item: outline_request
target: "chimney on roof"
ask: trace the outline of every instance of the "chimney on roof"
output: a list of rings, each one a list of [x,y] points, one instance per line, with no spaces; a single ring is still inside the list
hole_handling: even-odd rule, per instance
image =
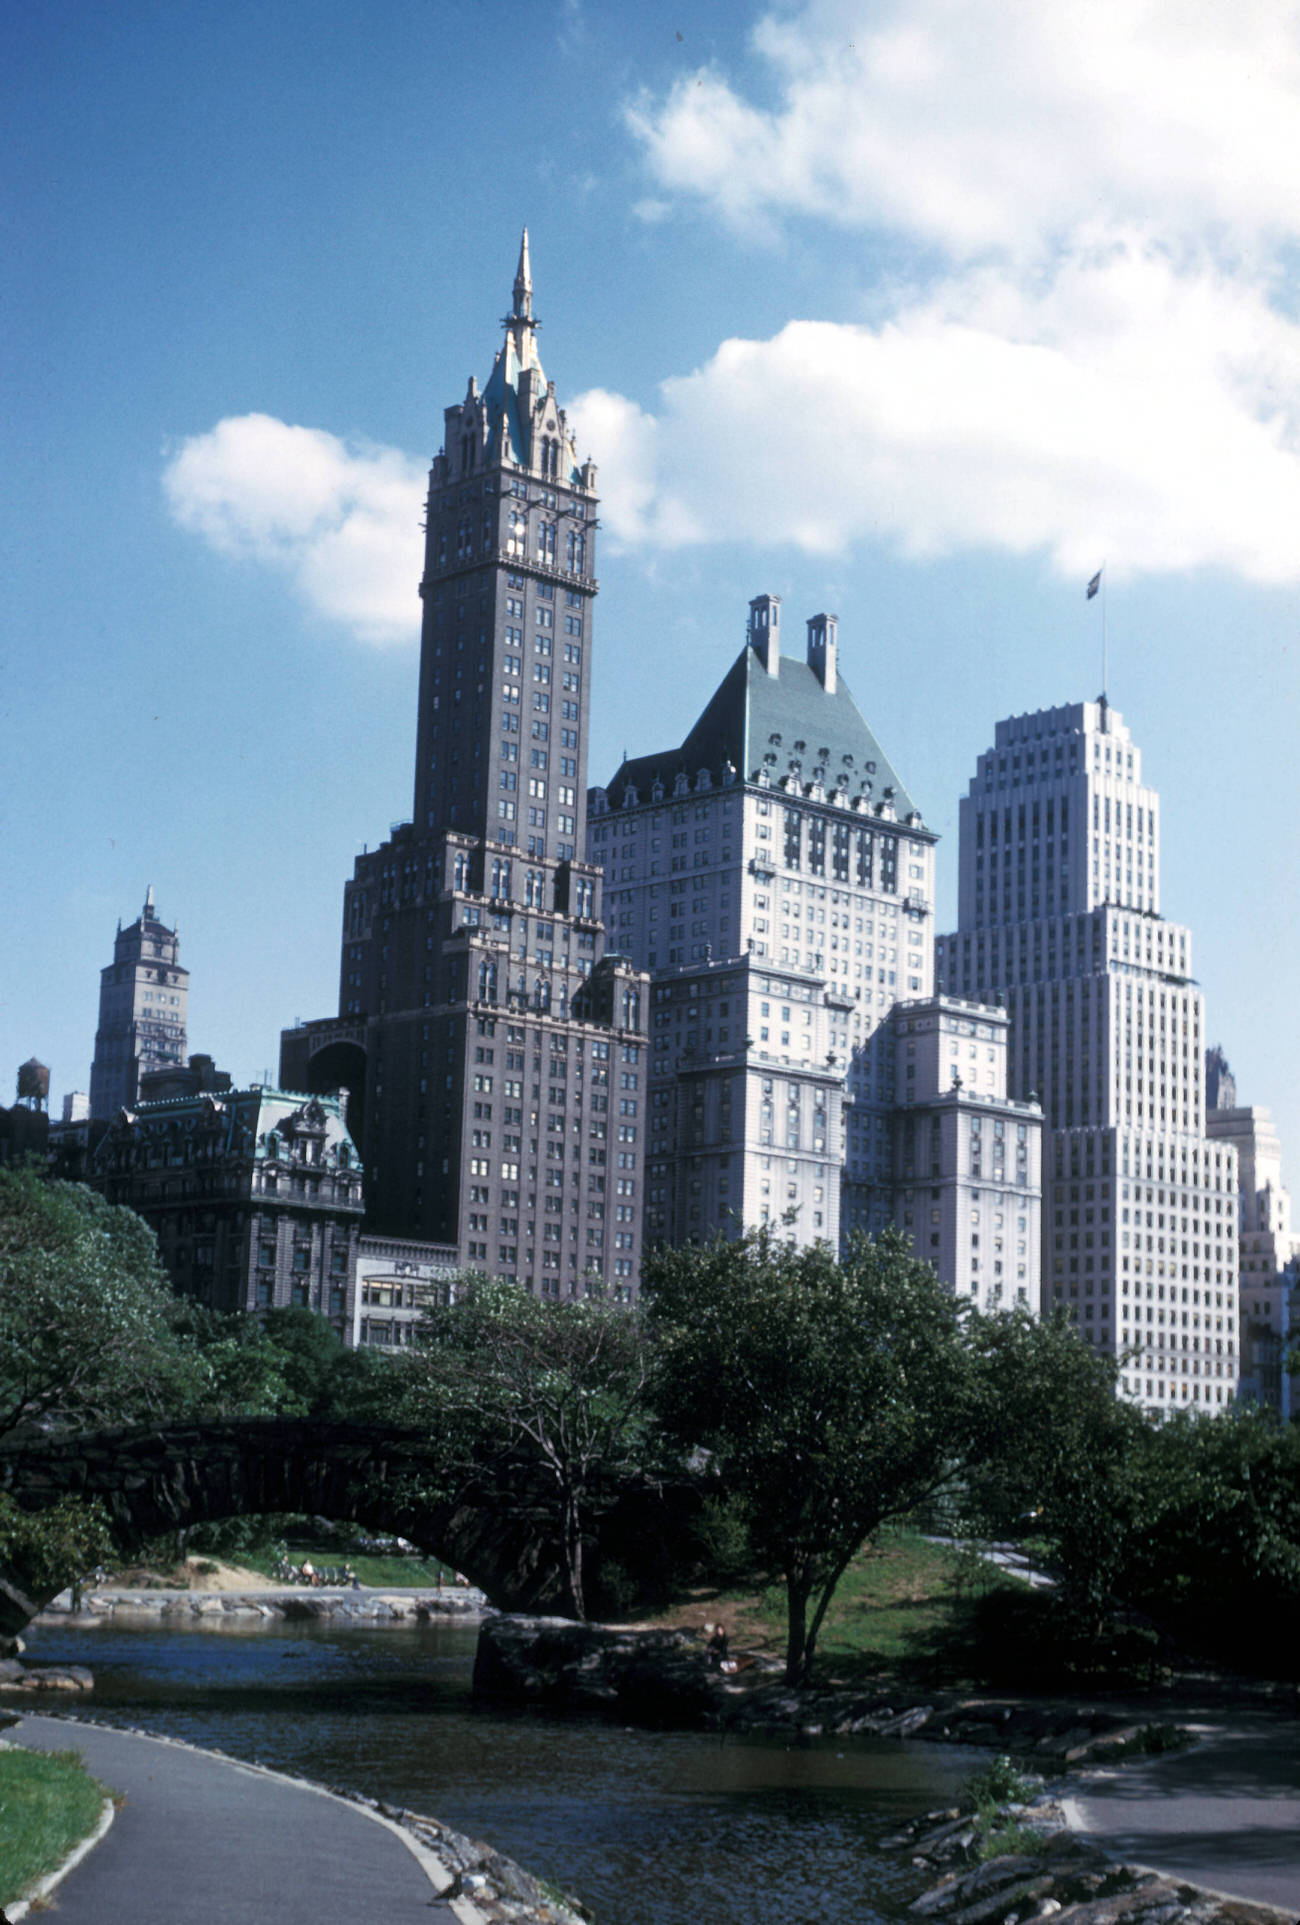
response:
[[[828,694],[835,694],[837,687],[837,615],[820,613],[807,621],[807,662],[822,684]]]
[[[778,676],[780,655],[780,597],[765,594],[751,599],[748,638],[770,676]]]

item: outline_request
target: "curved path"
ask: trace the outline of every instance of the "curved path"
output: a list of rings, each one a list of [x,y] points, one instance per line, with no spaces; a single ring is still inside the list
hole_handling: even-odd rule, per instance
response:
[[[321,1925],[321,1920],[382,1918],[384,1925],[465,1925],[474,1908],[438,1901],[451,1876],[412,1837],[362,1807],[271,1772],[168,1741],[47,1716],[25,1715],[5,1733],[11,1741],[36,1750],[80,1749],[90,1773],[126,1799],[106,1837],[57,1888],[59,1925],[173,1925],[181,1917],[211,1925]]]
[[[1097,1839],[1112,1856],[1176,1875],[1219,1893],[1279,1907],[1293,1919],[1300,1918],[1300,1731],[1294,1721],[1280,1721],[1276,1715],[1241,1711],[1192,1728],[1200,1741],[1189,1751],[1127,1762],[1079,1778],[1068,1807],[1073,1824]]]

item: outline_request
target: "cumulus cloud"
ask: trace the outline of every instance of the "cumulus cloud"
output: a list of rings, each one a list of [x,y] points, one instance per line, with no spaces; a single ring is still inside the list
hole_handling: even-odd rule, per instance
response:
[[[1206,0],[880,0],[810,0],[761,18],[752,35],[752,48],[776,95],[775,105],[757,104],[714,67],[686,75],[664,96],[643,95],[627,107],[627,121],[661,194],[695,197],[736,227],[761,229],[788,216],[817,216],[842,226],[893,228],[960,254],[1033,245],[1068,233],[1103,208],[1112,219],[1149,224],[1168,236],[1219,236],[1235,247],[1295,231],[1300,170],[1300,18],[1286,0],[1238,0],[1230,9]]]
[[[1280,0],[1055,0],[794,0],[758,21],[749,88],[713,67],[630,105],[625,116],[650,176],[641,218],[669,222],[685,200],[754,235],[825,221],[842,251],[848,230],[893,230],[932,264],[928,283],[874,294],[871,321],[792,319],[768,339],[726,339],[700,368],[671,375],[650,398],[594,389],[569,406],[581,442],[599,461],[606,537],[646,556],[714,542],[834,555],[873,539],[919,559],[974,547],[1050,556],[1061,570],[1176,571],[1203,564],[1268,584],[1300,580],[1300,329],[1276,298],[1300,218],[1300,15]],[[406,454],[249,414],[184,443],[165,471],[172,514],[223,552],[282,568],[309,607],[376,643],[415,635],[422,469]]]
[[[223,553],[282,569],[309,609],[374,644],[408,641],[419,631],[417,585],[421,563],[420,523],[425,483],[424,471],[412,458],[392,448],[348,443],[331,434],[257,413],[220,420],[212,430],[186,440],[165,465],[164,490],[173,519]]]
[[[1028,291],[991,270],[962,274],[877,327],[796,320],[769,340],[726,340],[703,368],[665,382],[653,416],[605,392],[575,405],[584,443],[600,448],[609,532],[625,544],[785,543],[825,555],[882,537],[918,559],[973,546],[1050,554],[1062,571],[1090,571],[1101,553],[1138,572],[1214,565],[1263,583],[1300,580],[1300,328],[1274,312],[1262,290],[1230,281],[1209,267],[1191,274],[1137,239],[1066,261],[1050,279]]]
[[[769,11],[754,28],[747,85],[710,66],[627,106],[661,220],[689,201],[750,236],[774,237],[786,222],[896,234],[941,263],[929,286],[895,294],[872,326],[794,319],[768,341],[726,340],[702,368],[664,383],[652,424],[606,409],[605,465],[637,470],[622,486],[638,503],[626,539],[785,542],[827,554],[876,536],[919,558],[971,545],[1043,553],[1075,572],[1105,553],[1139,571],[1213,564],[1259,582],[1300,579],[1291,527],[1300,499],[1300,332],[1275,298],[1300,220],[1300,16],[1281,0],[1244,0],[1227,11],[1200,0],[808,0]]]

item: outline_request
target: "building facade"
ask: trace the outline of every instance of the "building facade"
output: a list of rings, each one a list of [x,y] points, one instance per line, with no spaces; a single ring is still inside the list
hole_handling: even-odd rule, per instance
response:
[[[895,1222],[951,1289],[989,1311],[1023,1308],[1037,1315],[1041,1308],[1042,1111],[1035,1101],[1017,1101],[1007,1096],[1007,1016],[1002,1009],[938,994],[928,999],[901,1001],[891,1014],[888,1039],[893,1051],[893,1167]]]
[[[151,886],[139,918],[125,930],[118,926],[112,963],[102,970],[98,1023],[91,1074],[90,1105],[92,1117],[106,1119],[138,1100],[140,1075],[151,1070],[183,1065],[186,1055],[188,971],[179,965],[178,931],[166,927],[157,917]]]
[[[1220,1407],[1234,1396],[1237,1376],[1236,1152],[1206,1132],[1203,1077],[1204,1001],[1191,975],[1191,934],[1159,916],[1159,798],[1142,782],[1140,754],[1120,716],[1103,698],[1002,721],[961,805],[958,930],[937,944],[942,987],[950,994],[1005,1004],[1010,1021],[1007,1085],[1016,1100],[1040,1099],[1046,1118],[1042,1259],[1044,1304],[1064,1307],[1086,1340],[1121,1359],[1123,1393],[1153,1409]]]
[[[600,870],[585,859],[586,763],[595,602],[596,468],[583,460],[539,359],[526,234],[502,345],[484,389],[471,378],[464,400],[445,410],[443,448],[431,470],[427,510],[413,820],[359,860],[345,890],[338,1016],[283,1033],[280,1079],[313,1089],[344,1087],[367,1167],[367,1228],[455,1248],[459,1265],[493,1271],[546,1296],[634,1296],[640,1263],[648,1003],[645,978],[621,956],[605,954]],[[635,1202],[635,1218],[617,1223],[614,1199]]]
[[[344,1342],[353,1339],[355,1318],[355,1275],[363,1205],[361,1164],[336,1098],[296,1094],[254,1085],[249,1089],[160,1100],[121,1111],[92,1152],[91,1180],[111,1202],[136,1210],[156,1232],[162,1262],[176,1291],[224,1313],[302,1304],[327,1318]]]
[[[723,961],[678,965],[656,973],[651,992],[651,1046],[646,1231],[649,1241],[676,1244],[704,1239],[720,1229],[736,1234],[759,1225],[787,1226],[799,1242],[839,1241],[845,1071],[830,1044],[844,1017],[841,1008],[828,1001],[824,981],[749,953]]]
[[[795,1235],[803,1240],[880,1228],[892,1220],[892,1076],[879,1074],[869,1042],[900,995],[926,996],[932,987],[934,832],[928,829],[839,672],[837,617],[823,613],[808,621],[803,660],[783,650],[780,598],[763,594],[750,603],[747,642],[681,747],[626,760],[606,786],[592,791],[588,851],[604,867],[610,939],[656,977],[652,1075],[664,1123],[680,1101],[692,1112],[702,1091],[700,1058],[686,1061],[670,1039],[693,1029],[681,1016],[692,1000],[715,1003],[714,1053],[741,1061],[720,1064],[733,1129],[732,1166],[714,1212],[692,1216],[702,1172],[682,1177],[683,1144],[666,1127],[653,1129],[646,1180],[650,1230],[672,1237],[741,1220],[748,1226],[796,1207]],[[725,1022],[715,1006],[738,999],[745,1013]],[[716,988],[724,962],[738,986],[725,996]],[[668,1084],[680,1073],[693,1092],[668,1098]],[[710,1103],[721,1126],[722,1088]],[[765,1109],[771,1110],[771,1140],[764,1141]],[[685,1220],[676,1201],[688,1183]]]
[[[1240,1305],[1241,1395],[1290,1415],[1291,1387],[1284,1360],[1294,1345],[1297,1274],[1300,1240],[1292,1231],[1290,1199],[1282,1174],[1282,1148],[1268,1108],[1235,1105],[1236,1087],[1221,1049],[1207,1052],[1207,1092],[1233,1100],[1208,1107],[1206,1122],[1209,1138],[1236,1150],[1238,1175],[1237,1221]]]
[[[394,1352],[409,1348],[415,1341],[422,1316],[428,1307],[451,1300],[460,1271],[456,1246],[441,1246],[405,1239],[363,1233],[358,1243],[353,1341],[356,1346]]]

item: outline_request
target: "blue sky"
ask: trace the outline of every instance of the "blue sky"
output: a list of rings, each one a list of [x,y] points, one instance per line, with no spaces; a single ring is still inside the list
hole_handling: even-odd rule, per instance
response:
[[[151,882],[192,974],[190,1040],[244,1079],[274,1068],[281,1025],[334,1010],[341,890],[354,854],[408,814],[414,737],[420,494],[445,407],[490,370],[523,222],[530,224],[543,359],[600,470],[604,499],[591,776],[682,734],[738,649],[751,594],[782,593],[788,626],[825,607],[840,613],[843,672],[930,822],[942,833],[940,924],[955,913],[956,806],[998,717],[1099,692],[1100,624],[1083,582],[1106,558],[1111,688],[1163,799],[1163,912],[1193,928],[1195,965],[1244,1100],[1272,1105],[1300,1185],[1296,741],[1300,486],[1300,327],[1295,320],[1300,34],[1288,7],[950,0],[632,9],[586,0],[488,4],[79,5],[52,3],[14,15],[3,87],[13,150],[1,266],[9,343],[1,699],[10,911],[0,943],[0,1076],[33,1052],[52,1065],[54,1094],[87,1086],[101,967]]]

